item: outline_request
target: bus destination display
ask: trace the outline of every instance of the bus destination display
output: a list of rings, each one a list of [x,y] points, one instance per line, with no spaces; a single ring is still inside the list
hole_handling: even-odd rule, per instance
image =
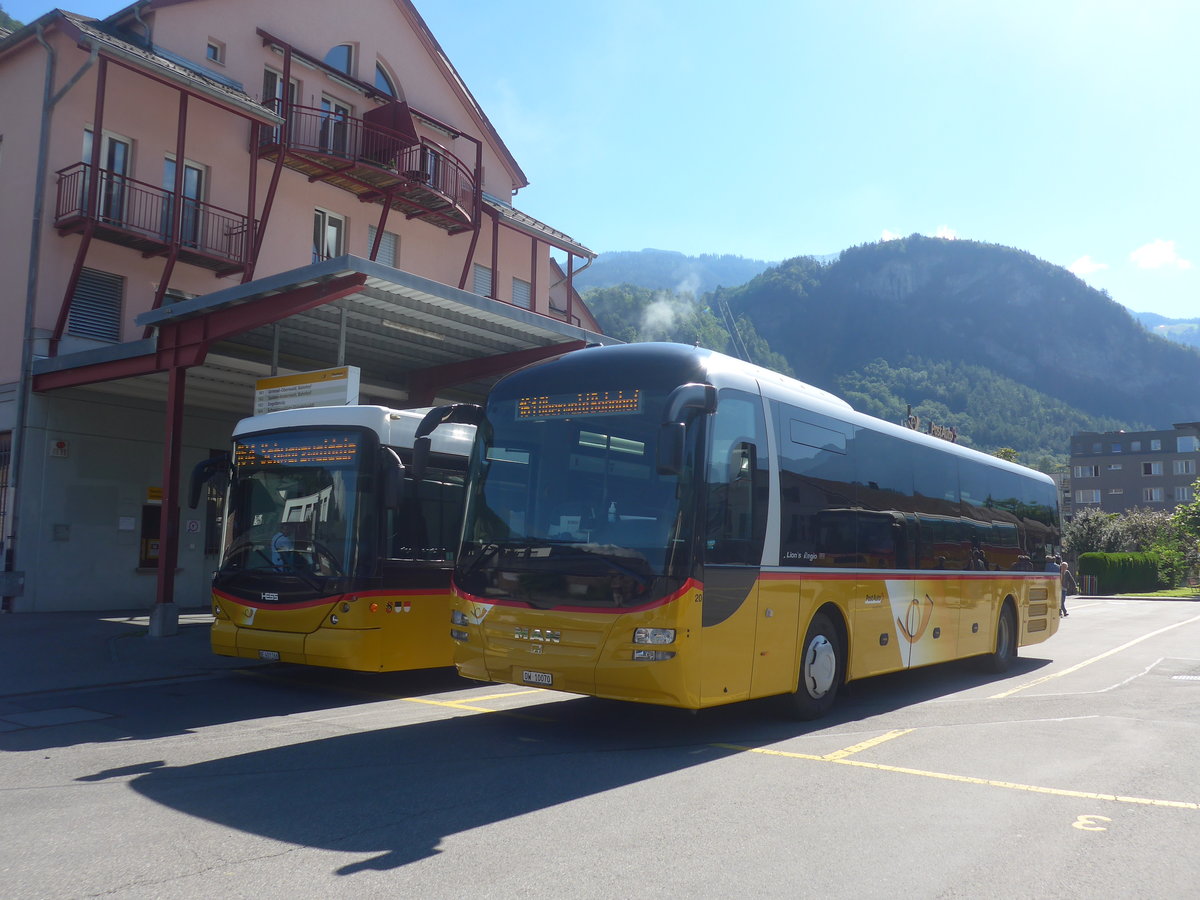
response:
[[[581,392],[569,394],[522,397],[516,400],[516,420],[537,419],[562,419],[576,417],[590,417],[625,414],[638,414],[641,410],[641,389]]]
[[[236,445],[235,466],[294,465],[336,465],[354,462],[360,444],[355,435],[309,434],[283,434],[239,440]]]

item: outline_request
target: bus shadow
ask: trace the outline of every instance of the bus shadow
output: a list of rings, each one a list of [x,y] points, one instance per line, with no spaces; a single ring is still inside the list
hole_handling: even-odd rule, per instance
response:
[[[282,717],[411,697],[420,697],[461,690],[476,683],[463,680],[452,667],[387,673],[362,673],[283,664],[269,664],[229,669],[210,676],[166,682],[104,686],[58,691],[48,695],[8,699],[2,706],[19,717],[46,715],[48,723],[0,733],[0,750],[15,752],[133,740],[147,740],[194,733],[209,727],[262,718]],[[63,710],[64,719],[55,718],[54,711]]]
[[[739,751],[714,746],[725,716],[696,716],[677,710],[607,703],[580,698],[554,702],[550,718],[543,720],[494,714],[462,715],[393,728],[342,735],[179,767],[150,762],[141,767],[87,776],[88,780],[141,773],[129,783],[136,792],[163,806],[223,827],[272,840],[366,857],[338,868],[337,874],[394,869],[434,855],[448,837],[724,758]]]
[[[442,842],[455,835],[725,758],[746,748],[766,746],[802,736],[827,737],[829,732],[926,700],[1031,674],[1047,664],[1047,660],[1019,659],[1005,679],[984,675],[959,662],[861,682],[821,721],[804,723],[787,719],[783,697],[696,712],[580,697],[536,703],[505,713],[460,715],[398,727],[342,735],[176,767],[156,762],[85,777],[82,781],[136,775],[130,784],[136,792],[161,805],[243,833],[297,845],[365,856],[338,869],[338,874],[395,869],[439,853]]]

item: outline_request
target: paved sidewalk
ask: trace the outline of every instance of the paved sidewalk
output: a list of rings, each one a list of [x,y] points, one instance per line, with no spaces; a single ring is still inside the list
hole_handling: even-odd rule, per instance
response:
[[[18,613],[0,616],[0,698],[50,691],[199,675],[218,670],[256,665],[256,661],[213,655],[208,642],[212,615],[204,610],[180,610],[178,635],[154,638],[148,636],[149,614],[146,610],[107,612]]]

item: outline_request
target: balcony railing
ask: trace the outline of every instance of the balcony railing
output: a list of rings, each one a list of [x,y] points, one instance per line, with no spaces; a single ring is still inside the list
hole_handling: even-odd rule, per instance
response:
[[[282,128],[259,125],[261,155],[270,159],[283,150],[286,165],[308,175],[313,180],[322,180],[354,193],[364,201],[390,202],[393,207],[413,218],[423,218],[453,233],[473,227],[477,184],[470,168],[446,148],[424,137],[414,144],[412,137],[371,122],[327,110],[293,105],[287,115],[286,146],[281,146]]]
[[[94,209],[88,206],[92,167],[84,162],[59,170],[55,225],[63,233],[80,232],[89,220],[95,223],[95,235],[102,239],[138,249],[149,255],[166,253],[173,245],[179,247],[179,259],[223,274],[241,270],[248,263],[250,238],[250,218],[203,201],[184,198],[180,212],[179,235],[175,236],[175,197],[173,192],[100,168]]]

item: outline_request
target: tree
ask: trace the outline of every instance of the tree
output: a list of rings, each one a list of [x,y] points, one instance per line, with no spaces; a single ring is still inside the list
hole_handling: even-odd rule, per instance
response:
[[[999,447],[991,454],[1000,459],[1016,463],[1020,454],[1014,449],[1010,447]]]
[[[1076,558],[1081,554],[1091,552],[1115,552],[1119,538],[1115,522],[1119,517],[1094,508],[1085,508],[1077,512],[1071,521],[1066,524],[1063,534],[1064,544],[1070,554]]]

